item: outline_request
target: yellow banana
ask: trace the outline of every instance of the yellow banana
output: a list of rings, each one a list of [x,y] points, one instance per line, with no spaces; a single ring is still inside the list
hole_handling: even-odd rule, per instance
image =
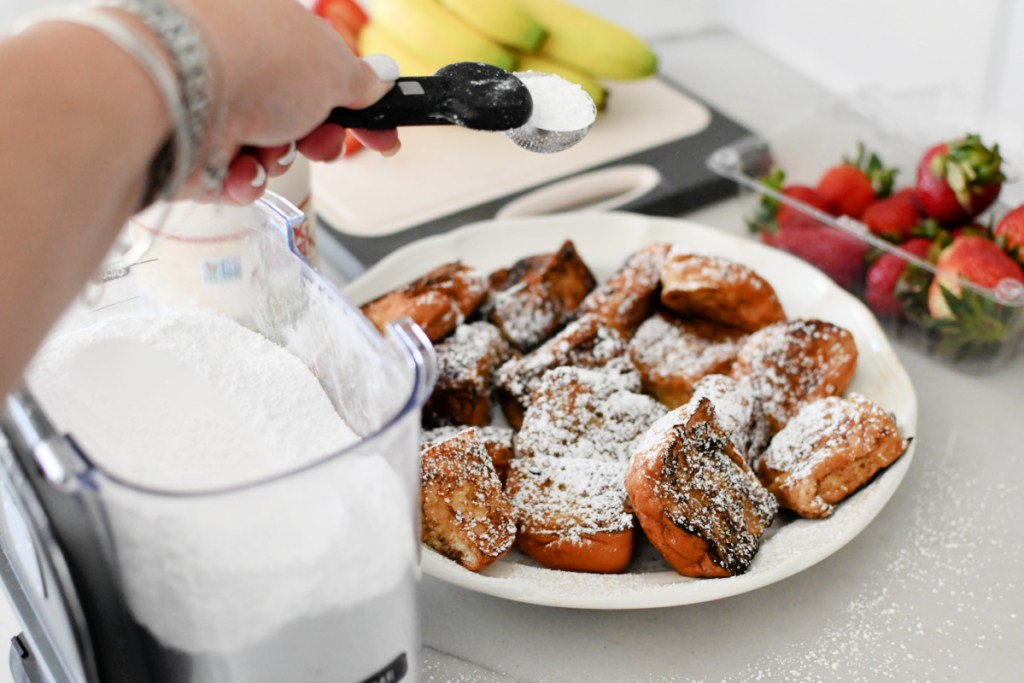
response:
[[[573,68],[538,55],[521,53],[517,55],[519,71],[533,71],[552,74],[559,76],[582,87],[593,99],[598,110],[602,110],[606,104],[607,96],[607,91],[601,84],[591,77]]]
[[[389,33],[401,37],[403,43],[416,53],[423,55],[429,54],[446,63],[465,61],[483,62],[509,70],[514,69],[515,59],[510,51],[484,36],[450,13],[435,0],[370,0],[368,4],[372,20],[386,26]]]
[[[449,11],[484,35],[502,44],[530,52],[538,47],[545,34],[543,26],[527,12],[518,0],[439,0]]]
[[[598,77],[619,80],[637,79],[654,73],[657,65],[657,58],[644,41],[620,26],[563,0],[520,0],[524,6],[548,31],[548,35],[540,47],[539,54]]]
[[[379,54],[385,54],[391,56],[398,63],[401,76],[428,76],[433,74],[448,63],[429,55],[420,55],[412,50],[377,21],[370,21],[361,30],[358,37],[358,46],[360,55]]]

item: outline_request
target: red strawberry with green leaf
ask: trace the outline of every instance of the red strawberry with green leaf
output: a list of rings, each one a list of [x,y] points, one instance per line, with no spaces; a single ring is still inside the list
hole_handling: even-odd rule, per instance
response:
[[[1008,253],[1019,261],[1024,262],[1024,204],[1004,215],[993,231],[997,243]]]
[[[874,234],[898,243],[910,237],[913,230],[923,220],[924,216],[917,203],[915,191],[911,188],[905,188],[890,196],[874,200],[864,211],[860,219]]]
[[[1005,279],[1014,280],[1024,285],[1024,271],[998,245],[984,237],[973,235],[964,235],[954,239],[952,243],[941,252],[936,263],[936,276],[929,291],[928,309],[933,318],[954,318],[957,301],[963,292],[960,281],[965,281],[985,289],[994,289]]]
[[[933,351],[961,358],[970,355],[990,355],[1004,349],[1007,345],[1014,346],[1024,330],[1018,307],[1001,304],[999,299],[970,287],[961,287],[961,280],[986,289],[995,289],[1004,293],[1024,286],[1024,271],[990,239],[975,235],[966,235],[957,238],[939,254],[936,264],[936,273],[927,292],[927,316],[915,315],[915,319],[925,327],[934,341]]]
[[[1005,177],[1002,171],[1002,161],[998,145],[986,148],[978,135],[970,134],[962,139],[938,144],[927,150],[918,164],[916,190],[921,207],[930,216],[943,223],[953,223],[966,221],[979,214],[991,205],[998,196]]]
[[[903,301],[900,295],[900,282],[910,263],[898,253],[887,253],[881,255],[870,267],[867,272],[864,298],[869,307],[879,318],[899,318],[903,316]],[[900,250],[926,260],[932,243],[928,238],[913,238],[899,245]]]
[[[763,243],[774,244],[775,235],[782,229],[795,225],[821,225],[819,221],[805,212],[802,208],[797,208],[768,194],[762,194],[758,206],[746,222],[751,232],[758,232]],[[784,185],[785,175],[784,171],[776,167],[759,179],[762,185],[783,195],[825,213],[832,213],[832,208],[814,188],[802,185]]]
[[[835,209],[837,213],[859,218],[876,197],[887,197],[891,191],[896,170],[887,168],[876,154],[867,152],[863,145],[858,143],[858,153],[855,159],[844,159],[843,163],[830,168],[821,176],[816,187],[819,194]]]
[[[855,291],[862,285],[868,251],[868,245],[857,237],[836,228],[805,222],[790,225],[781,229],[775,234],[773,244],[805,260],[824,272],[843,288]]]

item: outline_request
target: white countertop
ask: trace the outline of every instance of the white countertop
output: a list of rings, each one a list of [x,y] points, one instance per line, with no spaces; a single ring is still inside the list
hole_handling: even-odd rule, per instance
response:
[[[590,611],[540,607],[488,597],[425,578],[423,584],[424,682],[449,683],[651,681],[1016,681],[1024,668],[1024,541],[1015,526],[1024,518],[1024,496],[1019,477],[1024,474],[1018,421],[1024,408],[1024,357],[990,376],[974,376],[945,365],[895,341],[896,349],[917,387],[920,410],[916,456],[905,480],[885,509],[855,540],[827,560],[777,584],[729,599],[683,607],[630,611]],[[825,95],[820,89],[751,46],[726,33],[710,33],[659,44],[663,72],[748,126],[764,131],[785,120],[791,109]],[[729,232],[743,232],[739,201],[728,201],[686,216]],[[13,635],[20,630],[11,612],[0,608],[0,635]],[[0,665],[0,683],[10,683],[10,673]]]

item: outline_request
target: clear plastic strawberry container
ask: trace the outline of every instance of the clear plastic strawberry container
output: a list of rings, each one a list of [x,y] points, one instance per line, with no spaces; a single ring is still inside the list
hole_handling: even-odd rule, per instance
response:
[[[748,225],[779,227],[771,222],[773,206],[815,228],[804,232],[780,230],[759,236],[751,227],[751,239],[759,239],[811,262],[868,304],[891,336],[966,370],[993,368],[1024,355],[1024,279],[1005,263],[1008,258],[1024,275],[1024,254],[996,244],[991,232],[1003,215],[1023,202],[1011,199],[1024,189],[1004,160],[1001,198],[967,224],[923,222],[899,239],[885,239],[860,219],[819,208],[764,183],[773,168],[785,171],[782,189],[795,185],[815,187],[826,170],[858,155],[859,144],[896,170],[893,192],[914,187],[918,161],[932,144],[977,132],[988,146],[997,141],[983,131],[962,131],[933,139],[905,122],[898,125],[837,99],[765,136],[749,136],[717,150],[706,160],[711,170],[740,184],[744,215]],[[992,242],[1007,257],[993,256],[1013,276],[997,275],[986,286],[976,285],[978,268],[951,252],[982,251],[987,259],[995,246],[979,244],[981,240]],[[958,245],[955,250],[946,249],[954,241],[971,242],[970,246]],[[863,254],[859,268],[854,255]]]

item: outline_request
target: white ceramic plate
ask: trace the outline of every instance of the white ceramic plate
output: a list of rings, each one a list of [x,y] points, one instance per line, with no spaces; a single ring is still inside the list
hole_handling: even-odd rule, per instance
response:
[[[873,315],[861,303],[811,266],[785,253],[684,220],[655,218],[623,213],[571,214],[539,218],[499,220],[481,223],[407,245],[388,256],[345,290],[354,302],[361,303],[401,285],[439,265],[457,259],[488,272],[527,255],[552,251],[569,238],[599,280],[609,277],[635,249],[655,241],[671,242],[696,252],[722,255],[752,267],[773,285],[789,317],[818,317],[852,331],[860,354],[857,371],[848,391],[860,392],[893,413],[905,437],[916,434],[917,402],[911,381]],[[718,599],[753,590],[784,579],[826,558],[854,538],[878,513],[894,493],[910,465],[914,447],[912,441],[909,452],[859,492],[839,505],[833,516],[825,520],[797,520],[771,527],[747,573],[723,579],[690,579],[677,574],[648,546],[641,547],[629,573],[618,575],[581,574],[546,569],[515,552],[476,574],[424,547],[423,570],[431,576],[478,592],[523,602],[571,608],[628,609],[680,605]]]

